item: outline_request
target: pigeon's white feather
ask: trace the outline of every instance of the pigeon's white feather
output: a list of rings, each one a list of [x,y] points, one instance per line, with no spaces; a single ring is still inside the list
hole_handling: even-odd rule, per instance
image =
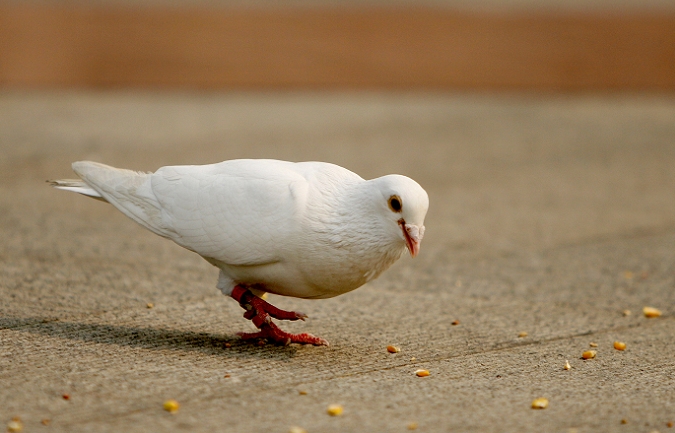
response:
[[[151,178],[152,189],[162,209],[162,222],[173,228],[176,234],[172,238],[175,242],[207,258],[232,266],[261,266],[281,261],[285,253],[284,248],[297,233],[307,197],[308,185],[307,180],[293,168],[293,164],[276,161],[264,161],[247,168],[247,160],[236,160],[204,166],[177,166],[160,168]],[[277,248],[271,248],[270,240],[275,242]]]
[[[398,259],[405,250],[406,244],[398,223],[403,219],[422,228],[428,205],[428,196],[416,182],[404,176],[392,175],[367,181],[347,169],[332,164],[316,162],[295,163],[272,160],[232,160],[204,166],[171,166],[161,168],[154,173],[140,173],[91,162],[75,162],[72,169],[85,181],[83,185],[54,184],[57,188],[73,190],[91,196],[93,191],[142,226],[202,256],[221,270],[218,286],[227,295],[237,283],[282,295],[306,298],[326,298],[350,291],[376,277]],[[403,209],[397,213],[387,207],[387,200],[394,195],[403,199]]]
[[[94,198],[102,201],[107,202],[99,193],[90,187],[83,181],[80,179],[63,179],[57,180],[48,181],[54,188],[69,191],[76,192],[80,194]]]
[[[80,161],[72,164],[73,171],[80,176],[85,183],[97,192],[106,200],[127,216],[149,230],[161,236],[170,238],[173,233],[170,227],[161,225],[161,207],[151,189],[150,180],[152,173],[143,173],[130,170],[116,168],[99,163],[87,161]]]

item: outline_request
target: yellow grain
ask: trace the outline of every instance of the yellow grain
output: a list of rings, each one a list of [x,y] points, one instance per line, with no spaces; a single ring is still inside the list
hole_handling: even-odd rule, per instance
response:
[[[166,400],[163,404],[163,409],[171,413],[176,413],[179,409],[180,405],[176,400],[172,399],[168,400]]]
[[[661,311],[655,308],[651,307],[644,307],[643,309],[643,313],[645,317],[650,318],[654,318],[659,317],[663,314],[662,313]]]
[[[582,358],[585,359],[592,359],[596,357],[597,352],[593,350],[589,350],[582,353]]]
[[[332,416],[340,416],[343,412],[343,408],[341,405],[333,404],[334,405],[329,405],[327,409],[327,413]]]
[[[545,409],[548,407],[549,401],[548,399],[542,397],[533,400],[531,405],[532,409]]]
[[[23,425],[20,419],[21,418],[16,417],[7,423],[7,431],[12,433],[21,432],[23,429]]]

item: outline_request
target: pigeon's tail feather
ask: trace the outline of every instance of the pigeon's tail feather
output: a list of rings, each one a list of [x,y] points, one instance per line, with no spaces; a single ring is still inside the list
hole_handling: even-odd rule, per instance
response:
[[[108,201],[104,198],[96,191],[90,187],[83,181],[80,179],[62,179],[58,180],[51,180],[47,181],[50,185],[57,189],[75,192],[101,201],[107,202]]]
[[[170,237],[172,230],[163,224],[161,213],[161,206],[152,190],[150,177],[153,173],[146,173],[112,167],[104,164],[88,161],[79,161],[72,164],[73,169],[82,179],[82,185],[73,186],[77,188],[88,189],[97,194],[105,201],[110,203],[127,216],[149,230],[161,236]],[[74,188],[66,185],[59,189]],[[75,192],[84,193],[79,190]]]
[[[147,178],[148,174],[125,169],[121,169],[95,162],[89,161],[79,161],[72,164],[73,171],[82,178],[83,182],[89,187],[95,190],[105,198],[106,193],[111,194],[118,193],[127,194],[129,191],[138,189],[144,183]]]

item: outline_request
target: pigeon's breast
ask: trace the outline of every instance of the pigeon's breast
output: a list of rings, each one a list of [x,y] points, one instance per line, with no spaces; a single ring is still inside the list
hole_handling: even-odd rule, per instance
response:
[[[294,267],[302,282],[303,295],[291,295],[306,298],[328,298],[340,295],[353,290],[376,278],[401,257],[405,250],[405,245],[389,244],[381,244],[370,242],[346,242],[343,235],[340,242],[330,242],[315,244],[315,248],[307,250],[295,260],[290,260],[287,266]],[[338,239],[334,234],[333,241]],[[306,265],[311,262],[311,266]]]
[[[353,273],[335,273],[333,268],[321,269],[315,267],[314,272],[309,273],[295,262],[287,262],[283,261],[253,266],[230,265],[213,260],[209,260],[220,269],[237,284],[242,284],[248,286],[257,286],[262,290],[279,295],[311,299],[316,299],[333,297],[357,288],[366,282],[366,276]]]
[[[366,248],[361,251],[348,251],[332,248],[313,248],[301,253],[289,255],[278,261],[257,265],[231,265],[211,259],[209,261],[218,267],[236,283],[251,286],[261,286],[262,290],[279,295],[310,299],[331,298],[354,290],[377,277],[399,259],[405,248],[395,247],[383,252],[379,251],[375,254]]]

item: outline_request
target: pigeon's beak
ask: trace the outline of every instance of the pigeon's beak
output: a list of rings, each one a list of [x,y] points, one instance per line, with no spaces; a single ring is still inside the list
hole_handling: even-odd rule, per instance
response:
[[[404,219],[400,219],[398,222],[401,229],[406,242],[406,245],[410,254],[413,258],[419,253],[420,245],[422,239],[424,234],[425,226],[419,226],[412,224],[407,224]]]

